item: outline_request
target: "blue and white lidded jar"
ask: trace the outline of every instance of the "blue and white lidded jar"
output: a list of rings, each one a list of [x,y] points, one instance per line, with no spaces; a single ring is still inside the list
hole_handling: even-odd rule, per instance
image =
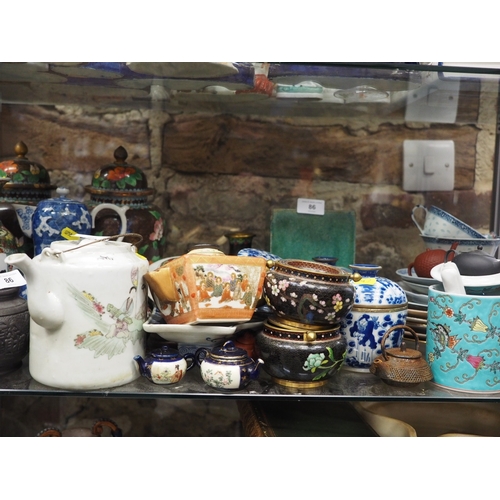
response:
[[[368,372],[374,359],[382,353],[381,341],[387,330],[396,325],[405,325],[408,309],[408,304],[406,294],[400,286],[390,279],[378,276],[381,266],[370,264],[354,264],[349,266],[353,271],[361,275],[362,279],[354,283],[355,291],[355,302],[353,308],[342,321],[341,332],[346,338],[347,345],[346,356],[343,368],[354,371]],[[399,332],[395,332],[386,342],[386,348],[399,347],[403,334],[403,328]]]

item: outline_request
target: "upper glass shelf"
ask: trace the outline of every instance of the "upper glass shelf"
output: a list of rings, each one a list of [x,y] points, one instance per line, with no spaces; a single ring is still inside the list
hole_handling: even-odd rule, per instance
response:
[[[332,113],[339,114],[368,113],[373,109],[383,113],[405,108],[408,100],[412,96],[426,102],[431,99],[435,106],[445,106],[458,81],[469,98],[484,92],[497,93],[495,84],[489,89],[482,85],[488,82],[498,83],[500,76],[500,63],[331,63],[167,62],[139,62],[135,63],[113,62],[28,62],[24,63],[0,63],[0,103],[11,104],[70,105],[137,109],[161,106],[166,112],[228,112],[237,113],[327,116]]]

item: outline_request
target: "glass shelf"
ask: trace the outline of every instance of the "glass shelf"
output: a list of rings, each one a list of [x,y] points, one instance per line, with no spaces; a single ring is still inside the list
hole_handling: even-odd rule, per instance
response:
[[[252,382],[245,389],[236,391],[218,391],[206,385],[202,380],[199,369],[195,367],[186,374],[182,381],[176,384],[163,386],[154,384],[142,376],[133,382],[119,387],[92,391],[70,391],[49,387],[39,383],[32,379],[29,373],[28,363],[26,359],[20,368],[0,378],[0,396],[33,396],[131,398],[147,399],[168,398],[190,398],[211,399],[215,398],[234,399],[258,399],[263,400],[272,399],[350,401],[410,401],[433,402],[498,402],[499,393],[477,393],[455,391],[440,387],[430,382],[407,388],[390,386],[371,374],[354,372],[343,369],[329,380],[328,384],[317,388],[305,389],[298,389],[275,383],[265,372],[260,371],[258,379]]]
[[[299,116],[326,116],[351,115],[356,112],[368,116],[385,115],[405,108],[409,93],[425,87],[440,92],[443,84],[459,81],[471,100],[480,94],[478,83],[500,79],[500,67],[493,63],[480,63],[484,67],[475,67],[468,63],[312,63],[288,62],[256,63],[246,62],[224,63],[174,63],[164,62],[132,63],[116,62],[56,63],[36,62],[32,63],[0,63],[0,103],[13,104],[68,105],[136,109],[160,108],[171,113],[194,112],[228,112],[236,114]],[[433,106],[445,106],[435,94]],[[429,94],[418,95],[425,106]],[[371,109],[354,109],[360,104]],[[302,92],[297,92],[296,85],[302,85]],[[307,87],[312,95],[307,95]]]

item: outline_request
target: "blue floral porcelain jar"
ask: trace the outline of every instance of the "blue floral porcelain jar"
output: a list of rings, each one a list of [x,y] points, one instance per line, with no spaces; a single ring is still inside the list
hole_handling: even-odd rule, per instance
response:
[[[361,280],[354,283],[355,291],[355,299],[353,308],[342,321],[341,333],[345,336],[347,343],[347,348],[344,368],[356,371],[368,372],[374,359],[382,353],[381,341],[387,330],[396,325],[405,325],[408,309],[408,304],[406,294],[398,284],[387,278],[378,276],[381,266],[370,264],[354,264],[349,266],[353,271],[361,274]],[[387,348],[398,347],[402,341],[403,329],[392,334],[385,344]]]

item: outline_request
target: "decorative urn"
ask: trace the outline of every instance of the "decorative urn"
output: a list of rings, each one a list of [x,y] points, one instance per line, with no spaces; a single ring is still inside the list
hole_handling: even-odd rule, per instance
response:
[[[140,168],[131,165],[126,161],[128,154],[124,147],[120,146],[114,152],[115,161],[96,170],[91,183],[84,189],[91,195],[88,204],[93,220],[93,234],[106,236],[120,234],[121,220],[117,212],[117,208],[121,208],[126,218],[126,232],[140,234],[143,238],[138,247],[138,252],[145,257],[152,263],[165,257],[166,247],[166,226],[165,219],[158,208],[148,201],[148,197],[154,194],[155,190],[148,187],[147,178]],[[100,204],[115,205],[115,210],[102,210],[97,214],[94,208]],[[125,237],[123,241],[128,242],[129,238]]]
[[[17,217],[17,225],[9,226],[9,230],[14,234],[18,241],[17,245],[20,250],[32,256],[33,252],[32,229],[32,217],[37,205],[40,201],[51,197],[51,192],[57,187],[51,184],[49,172],[43,165],[27,158],[28,148],[23,141],[16,143],[15,152],[17,156],[13,159],[0,162],[0,178],[9,178],[0,192],[0,201],[11,204],[15,210]]]

